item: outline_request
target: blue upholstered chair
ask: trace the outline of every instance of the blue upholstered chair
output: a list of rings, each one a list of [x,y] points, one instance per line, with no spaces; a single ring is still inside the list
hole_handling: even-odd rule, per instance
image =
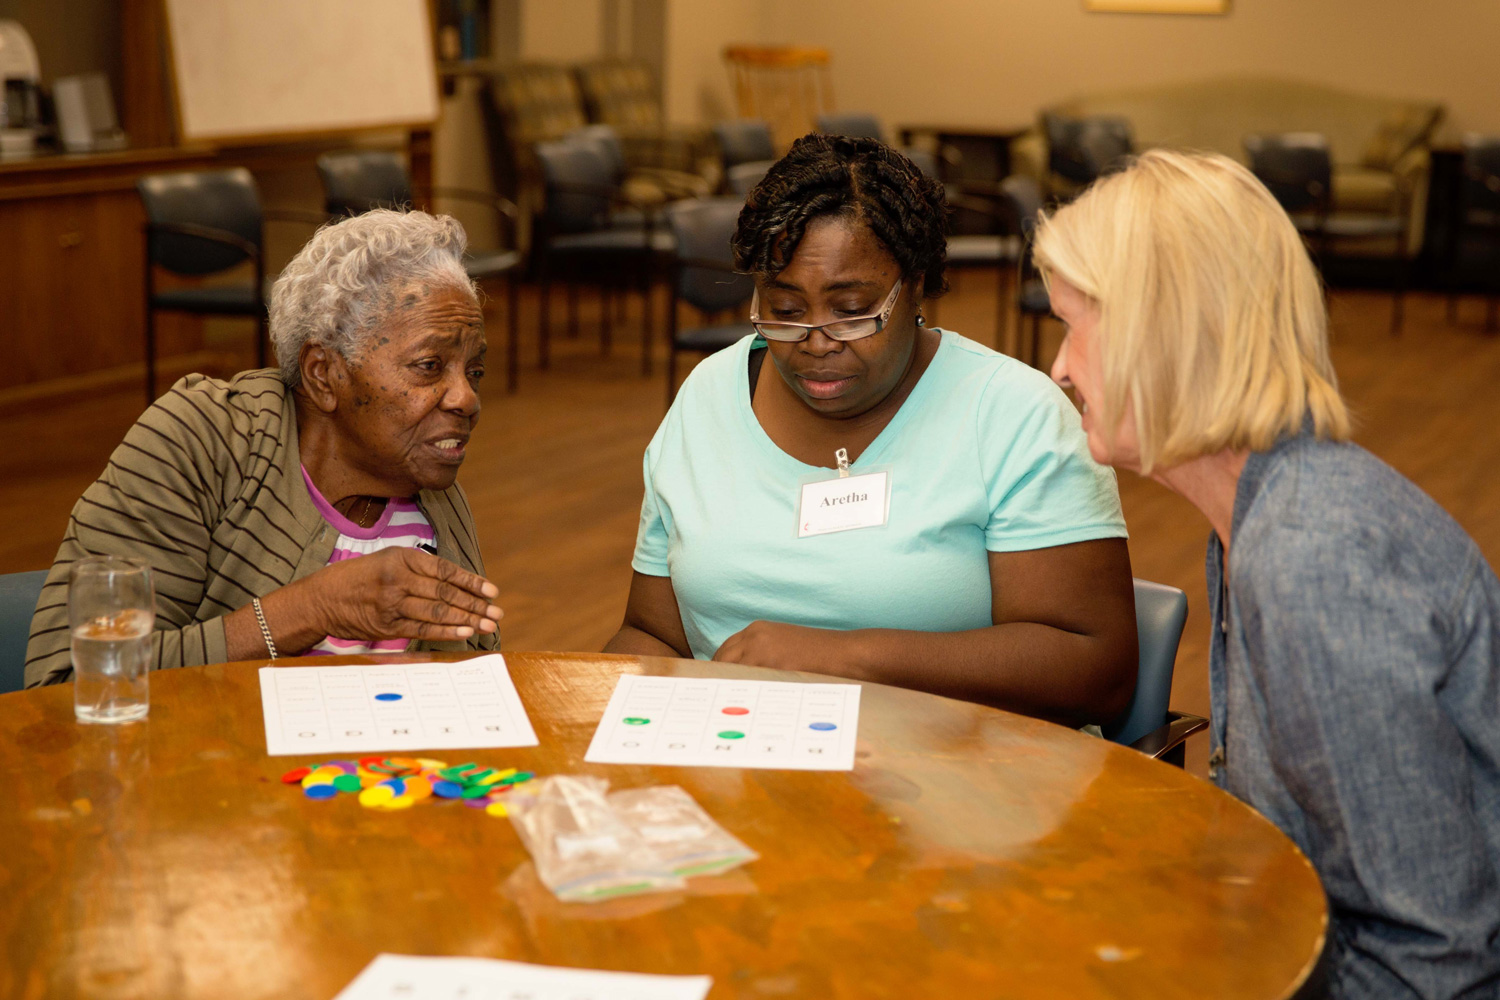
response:
[[[1124,714],[1104,731],[1106,738],[1183,767],[1183,743],[1189,736],[1207,727],[1208,721],[1200,717],[1169,711],[1169,703],[1175,659],[1188,611],[1186,595],[1176,588],[1138,579],[1134,583],[1139,649],[1138,681],[1133,700]]]
[[[0,694],[20,690],[24,685],[24,666],[31,623],[48,570],[0,575]]]

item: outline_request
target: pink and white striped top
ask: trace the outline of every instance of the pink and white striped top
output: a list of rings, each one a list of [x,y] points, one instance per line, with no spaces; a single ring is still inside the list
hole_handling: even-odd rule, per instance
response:
[[[334,509],[320,493],[304,467],[303,477],[314,504],[324,519],[340,532],[329,560],[330,564],[399,546],[420,548],[432,552],[436,551],[434,530],[413,498],[390,498],[376,523],[367,528],[361,527]],[[399,638],[369,642],[329,636],[306,651],[304,655],[333,654],[356,654],[405,651],[411,640]]]

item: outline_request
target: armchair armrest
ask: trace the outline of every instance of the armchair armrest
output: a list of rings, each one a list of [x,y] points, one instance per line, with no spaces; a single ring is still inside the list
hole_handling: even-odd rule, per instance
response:
[[[1208,720],[1197,716],[1175,712],[1168,712],[1168,723],[1130,744],[1132,748],[1155,759],[1161,759],[1181,746],[1188,737],[1208,727]]]

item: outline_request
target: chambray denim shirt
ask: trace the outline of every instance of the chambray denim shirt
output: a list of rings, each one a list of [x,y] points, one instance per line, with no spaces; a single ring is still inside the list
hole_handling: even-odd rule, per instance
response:
[[[1337,998],[1500,998],[1500,581],[1462,528],[1416,486],[1358,446],[1316,440],[1306,431],[1250,456],[1239,481],[1233,515],[1226,613],[1222,546],[1211,536],[1206,568],[1214,626],[1211,653],[1212,771],[1215,782],[1268,817],[1306,852],[1322,878],[1331,906],[1327,985]]]

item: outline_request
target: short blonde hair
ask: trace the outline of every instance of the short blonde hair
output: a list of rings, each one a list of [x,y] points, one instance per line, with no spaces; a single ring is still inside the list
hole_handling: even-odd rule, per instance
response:
[[[1133,409],[1139,439],[1142,474],[1226,449],[1266,450],[1281,436],[1298,432],[1309,417],[1318,437],[1345,441],[1351,432],[1348,412],[1339,394],[1327,347],[1327,317],[1321,284],[1298,232],[1268,190],[1243,165],[1219,154],[1149,151],[1039,222],[1034,256],[1047,281],[1058,276],[1090,298],[1100,311],[1095,343],[1102,379],[1099,420],[1104,428],[1117,428],[1127,409]]]

